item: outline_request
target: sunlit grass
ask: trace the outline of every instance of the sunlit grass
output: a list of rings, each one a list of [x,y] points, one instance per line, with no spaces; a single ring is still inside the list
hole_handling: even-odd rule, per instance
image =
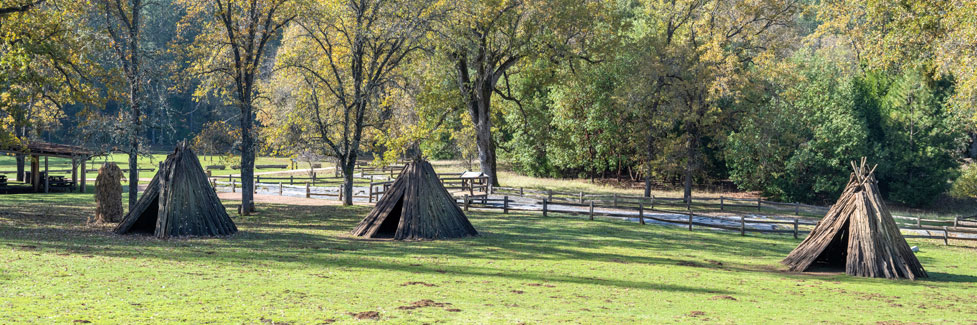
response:
[[[932,278],[915,282],[856,278],[835,274],[810,275],[785,273],[779,262],[799,241],[787,235],[753,235],[742,237],[737,234],[600,220],[594,221],[553,216],[472,212],[468,215],[482,236],[459,240],[416,242],[367,241],[350,238],[348,233],[370,207],[260,205],[257,216],[234,218],[241,232],[228,238],[168,240],[109,234],[110,226],[90,227],[83,223],[93,211],[91,194],[48,194],[44,195],[0,195],[0,323],[22,322],[69,323],[80,319],[97,323],[197,323],[208,322],[231,323],[354,321],[355,313],[376,312],[380,320],[396,323],[645,323],[713,321],[723,323],[863,323],[883,321],[976,322],[977,310],[972,303],[977,287],[975,248],[945,247],[935,241],[911,239],[909,244],[921,246],[920,259]],[[412,303],[427,301],[430,306],[411,309]]]

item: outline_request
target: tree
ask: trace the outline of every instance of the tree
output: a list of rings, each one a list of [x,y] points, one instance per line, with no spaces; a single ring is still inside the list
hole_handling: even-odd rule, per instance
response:
[[[296,17],[297,0],[214,0],[210,1],[180,0],[188,12],[183,24],[203,23],[202,32],[194,37],[193,42],[186,50],[193,60],[193,64],[188,70],[195,76],[206,79],[197,92],[197,97],[203,97],[212,92],[218,93],[220,97],[231,98],[240,111],[241,157],[242,215],[247,215],[254,211],[254,168],[256,152],[254,127],[256,118],[255,102],[259,96],[258,83],[264,61],[272,52],[273,42],[280,36],[280,32]]]
[[[575,51],[587,42],[589,30],[601,11],[603,3],[599,1],[535,0],[500,1],[467,0],[455,2],[451,16],[445,20],[438,33],[441,37],[438,46],[455,70],[457,84],[475,129],[481,171],[487,175],[495,186],[499,185],[497,174],[496,140],[492,137],[492,99],[494,94],[511,101],[498,87],[499,81],[505,79],[519,62],[527,58],[536,57],[573,60],[586,59],[586,54]]]
[[[793,34],[789,28],[801,6],[797,0],[738,1],[690,0],[682,1],[650,2],[646,4],[645,29],[646,44],[651,46],[652,59],[646,68],[635,69],[646,74],[645,82],[636,86],[647,93],[637,95],[636,102],[646,107],[645,121],[649,121],[646,134],[647,160],[654,158],[659,125],[662,114],[677,122],[665,126],[673,139],[683,142],[683,153],[679,156],[683,161],[684,198],[689,201],[694,176],[701,166],[699,156],[704,139],[715,135],[722,123],[726,103],[735,102],[748,81],[748,69],[758,61],[775,56]],[[646,171],[646,194],[650,193],[648,178],[653,171]]]
[[[138,157],[142,123],[141,112],[143,99],[142,88],[144,83],[141,67],[141,59],[144,55],[140,49],[142,22],[141,17],[145,4],[142,0],[97,0],[98,14],[104,18],[102,26],[109,37],[109,43],[122,70],[123,75],[128,87],[126,94],[126,100],[130,110],[127,123],[128,138],[129,190],[128,202],[130,210],[134,207],[138,199]]]
[[[297,76],[303,81],[299,86],[303,91],[294,95],[308,97],[304,100],[314,135],[311,139],[320,144],[323,153],[330,153],[337,157],[344,179],[344,205],[352,205],[354,168],[361,149],[365,129],[379,126],[389,116],[390,102],[398,82],[398,70],[411,54],[420,49],[420,39],[427,30],[428,23],[437,10],[427,1],[358,0],[337,2],[313,2],[302,8],[306,14],[299,17],[287,35],[278,64],[286,72]]]

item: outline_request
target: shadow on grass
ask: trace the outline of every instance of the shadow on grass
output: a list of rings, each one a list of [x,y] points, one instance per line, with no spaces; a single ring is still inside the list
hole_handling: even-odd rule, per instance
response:
[[[390,241],[369,241],[351,237],[348,232],[370,211],[369,207],[263,205],[258,215],[234,218],[241,232],[225,238],[161,240],[145,236],[120,236],[109,233],[110,226],[95,228],[84,226],[85,219],[94,211],[89,200],[70,196],[62,198],[48,195],[38,198],[0,199],[0,240],[15,249],[19,246],[36,246],[36,251],[64,252],[112,257],[165,259],[185,262],[222,263],[226,265],[266,265],[271,262],[282,263],[272,266],[300,269],[308,266],[375,269],[384,271],[506,278],[524,281],[587,284],[666,291],[732,294],[728,292],[646,281],[595,278],[584,275],[563,275],[552,272],[530,272],[480,266],[441,265],[395,258],[411,257],[420,260],[444,257],[462,259],[629,263],[660,265],[665,264],[743,272],[777,273],[788,278],[810,278],[810,276],[786,273],[775,268],[763,269],[750,266],[724,265],[719,261],[696,260],[704,250],[713,254],[764,258],[785,256],[796,245],[795,241],[766,237],[741,237],[736,234],[707,231],[661,231],[663,227],[604,220],[595,221],[516,214],[469,213],[469,217],[482,234],[478,237],[453,240],[404,242]],[[955,282],[977,282],[973,276],[933,273],[932,281]],[[645,250],[657,252],[654,256],[625,254],[630,250]],[[822,276],[826,279],[839,280],[837,276]],[[230,208],[235,202],[224,202]]]

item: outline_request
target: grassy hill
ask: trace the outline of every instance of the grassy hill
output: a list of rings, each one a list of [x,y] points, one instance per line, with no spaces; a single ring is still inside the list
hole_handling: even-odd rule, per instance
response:
[[[348,233],[370,207],[260,206],[257,216],[235,219],[241,232],[224,239],[163,240],[112,235],[109,227],[88,227],[84,221],[94,211],[91,194],[0,195],[0,323],[27,321],[54,323],[89,321],[96,323],[172,322],[269,323],[309,323],[354,322],[361,318],[400,323],[650,323],[714,321],[724,323],[869,323],[889,321],[948,322],[977,322],[977,286],[975,250],[971,247],[945,247],[935,241],[909,240],[922,248],[918,256],[932,278],[916,282],[855,278],[833,273],[811,274],[786,273],[779,262],[799,241],[788,236],[736,234],[609,221],[473,212],[469,216],[482,236],[459,240],[424,242],[367,241],[351,238]]]

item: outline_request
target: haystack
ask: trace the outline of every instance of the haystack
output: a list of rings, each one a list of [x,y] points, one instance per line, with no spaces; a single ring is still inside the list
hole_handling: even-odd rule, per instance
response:
[[[121,181],[123,177],[123,173],[116,163],[107,163],[98,169],[98,175],[95,181],[95,195],[96,207],[94,219],[88,222],[97,224],[109,222],[114,223],[119,221],[122,217],[124,212],[122,204],[122,186]]]
[[[859,167],[852,163],[853,172],[845,189],[838,200],[805,240],[782,261],[792,271],[807,271],[820,268],[838,268],[843,267],[848,275],[867,277],[914,279],[927,276],[927,274],[909,247],[881,197],[874,174],[875,167],[868,171],[864,157]]]
[[[210,187],[208,180],[198,159],[185,143],[180,143],[173,153],[169,154],[135,206],[126,216],[114,231],[119,234],[128,234],[132,233],[151,234],[159,238],[191,236],[220,236],[233,234],[237,231],[236,226],[227,214],[214,189]]]
[[[455,200],[444,187],[430,163],[422,160],[418,160],[412,163],[408,163],[371,212],[353,231],[352,235],[370,238],[392,238],[398,240],[442,239],[474,236],[478,234],[463,212],[457,205]]]

